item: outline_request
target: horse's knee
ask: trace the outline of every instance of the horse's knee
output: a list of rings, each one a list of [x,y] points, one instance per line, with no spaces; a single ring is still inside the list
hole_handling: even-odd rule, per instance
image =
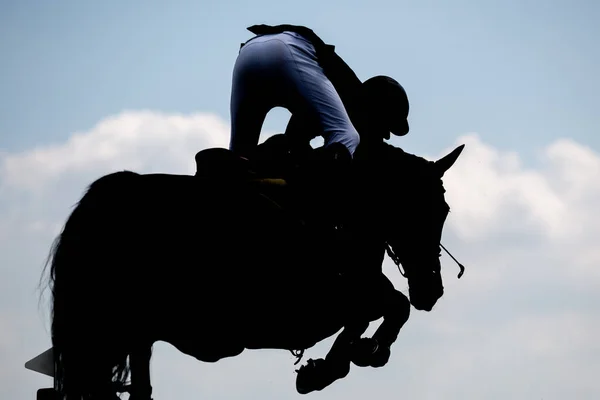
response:
[[[409,314],[410,316],[411,305],[410,301],[404,294],[400,292],[396,292],[396,294],[394,297],[394,301],[396,304],[396,309],[400,311],[408,320]]]
[[[406,322],[410,314],[410,300],[401,292],[394,290],[391,294],[387,295],[384,304],[383,317],[393,318],[395,320],[400,319]]]
[[[405,321],[409,319],[411,309],[411,305],[410,301],[404,294],[400,292],[395,290],[387,302],[387,306],[384,315],[394,316],[394,318],[400,318]]]

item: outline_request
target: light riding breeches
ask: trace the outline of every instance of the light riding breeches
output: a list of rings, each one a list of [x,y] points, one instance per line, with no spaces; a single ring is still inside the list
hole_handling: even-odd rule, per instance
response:
[[[279,34],[261,35],[251,39],[241,48],[233,70],[232,89],[230,108],[231,116],[231,128],[230,149],[242,156],[247,156],[258,144],[261,129],[267,114],[271,109],[278,106],[286,108],[293,114],[301,115],[307,126],[316,131],[302,133],[312,138],[321,135],[325,146],[338,142],[346,146],[352,155],[360,142],[359,134],[352,124],[340,97],[318,63],[313,45],[299,34],[291,32],[284,32]]]

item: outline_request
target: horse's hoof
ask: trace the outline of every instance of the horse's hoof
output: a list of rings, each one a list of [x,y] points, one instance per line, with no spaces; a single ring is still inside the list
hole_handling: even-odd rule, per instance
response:
[[[372,357],[378,348],[379,346],[377,340],[370,338],[361,338],[351,344],[351,359],[354,364],[360,367],[365,367],[370,366]]]
[[[391,352],[389,346],[383,346],[378,343],[376,339],[370,338],[360,338],[359,340],[353,343],[351,351],[352,356],[351,357],[353,363],[360,367],[366,367],[368,366],[377,368],[383,366],[388,362]]]
[[[384,366],[389,360],[391,353],[390,347],[386,346],[380,346],[371,357],[371,361],[369,365],[372,367],[377,368]]]
[[[313,360],[309,359],[306,365],[297,370],[296,389],[299,394],[307,394],[314,391],[319,391],[330,385],[335,381],[344,377],[349,373],[350,366],[349,363],[337,363],[322,359]]]

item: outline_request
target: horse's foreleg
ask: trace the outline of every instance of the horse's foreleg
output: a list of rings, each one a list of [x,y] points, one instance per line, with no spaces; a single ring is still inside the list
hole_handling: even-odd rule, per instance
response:
[[[362,323],[354,323],[345,327],[335,340],[332,347],[324,359],[308,360],[307,365],[301,367],[298,371],[296,383],[297,391],[301,394],[306,394],[316,390],[321,390],[328,386],[337,380],[343,378],[349,373],[351,360],[351,347],[352,343],[359,339],[369,326],[368,322]]]
[[[345,327],[335,340],[334,343],[325,358],[326,360],[337,363],[344,363],[348,362],[348,367],[349,369],[350,357],[350,351],[352,343],[359,339],[362,334],[366,331],[369,326],[369,322],[367,321],[360,323],[354,323]]]
[[[373,335],[373,339],[377,340],[379,346],[390,347],[395,342],[400,331],[409,318],[410,312],[410,302],[404,294],[395,290],[394,291],[389,298],[388,306],[382,323]]]
[[[372,338],[363,338],[356,342],[352,350],[352,361],[355,365],[363,367],[367,366],[376,367],[380,367],[384,365],[388,362],[391,352],[391,346],[396,340],[401,329],[408,319],[410,314],[410,303],[404,294],[392,288],[392,290],[385,294],[383,321],[375,333]]]

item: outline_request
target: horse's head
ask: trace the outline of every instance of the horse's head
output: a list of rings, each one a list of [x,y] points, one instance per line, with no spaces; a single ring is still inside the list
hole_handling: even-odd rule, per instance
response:
[[[403,275],[408,279],[410,303],[418,310],[430,311],[444,292],[440,263],[442,230],[450,209],[445,200],[442,178],[445,172],[454,164],[465,146],[461,145],[444,157],[434,162],[398,150],[396,160],[388,160],[387,186],[392,190],[386,196],[392,195],[396,199],[394,209],[386,223],[388,227],[386,237],[388,254],[398,266],[402,265],[404,271]]]

